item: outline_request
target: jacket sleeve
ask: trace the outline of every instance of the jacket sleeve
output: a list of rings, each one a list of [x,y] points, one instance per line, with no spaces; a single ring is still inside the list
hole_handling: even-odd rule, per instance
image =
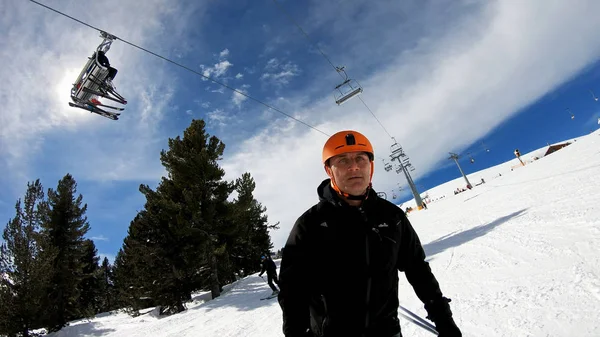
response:
[[[280,292],[278,296],[278,300],[283,313],[283,332],[286,337],[299,336],[306,336],[306,332],[310,327],[310,323],[309,300],[310,294],[308,282],[310,253],[309,250],[310,242],[304,221],[304,217],[300,217],[293,226],[287,241],[282,251],[282,258],[279,279]]]
[[[431,301],[437,301],[442,298],[442,293],[438,282],[432,272],[428,262],[425,261],[425,253],[418,236],[414,229],[402,211],[400,214],[399,229],[401,237],[400,240],[401,241],[398,259],[398,269],[404,272],[407,279],[413,288],[418,298],[425,304]]]
[[[261,261],[261,270],[259,274],[259,276],[263,274],[264,273],[266,269],[266,264],[264,260],[262,263]]]

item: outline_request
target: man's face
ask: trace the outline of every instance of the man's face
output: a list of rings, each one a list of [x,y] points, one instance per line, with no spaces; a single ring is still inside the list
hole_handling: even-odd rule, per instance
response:
[[[350,152],[332,157],[329,162],[330,168],[336,183],[342,192],[357,196],[364,194],[370,182],[371,168],[369,157],[367,153],[363,152]]]

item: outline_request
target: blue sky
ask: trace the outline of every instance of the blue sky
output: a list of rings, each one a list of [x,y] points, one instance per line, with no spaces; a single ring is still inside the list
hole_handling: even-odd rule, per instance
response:
[[[316,0],[303,2],[279,1],[336,65],[345,65],[349,74],[364,86],[363,99],[406,151],[416,169],[412,176],[424,189],[457,177],[458,169],[447,159],[449,151],[474,154],[475,164],[462,160],[467,173],[511,159],[516,146],[524,153],[550,143],[577,136],[598,127],[600,109],[587,90],[600,94],[600,40],[596,39],[600,25],[595,16],[600,7],[597,1],[502,2],[498,1],[375,2],[343,0],[325,2]],[[129,102],[119,121],[113,121],[68,107],[70,85],[100,41],[98,32],[27,1],[0,3],[0,63],[0,96],[4,104],[0,117],[0,215],[3,226],[14,214],[14,202],[25,193],[26,183],[39,177],[46,188],[53,187],[67,172],[73,174],[88,206],[89,236],[94,239],[100,254],[114,258],[135,214],[145,202],[137,187],[142,184],[156,185],[164,171],[158,158],[169,137],[180,135],[194,117],[207,120],[209,133],[218,136],[227,146],[222,164],[230,181],[249,171],[257,181],[256,198],[267,207],[270,222],[281,221],[280,230],[271,233],[276,248],[282,246],[295,219],[316,201],[316,186],[326,177],[319,159],[325,136],[194,74],[116,40],[107,55],[119,72],[114,83]],[[333,88],[341,79],[272,1],[181,1],[151,0],[141,3],[131,0],[110,0],[83,5],[75,1],[42,2],[117,36],[172,59],[264,101],[330,134],[343,129],[358,129],[373,141],[377,157],[374,187],[390,195],[405,178],[384,171],[379,159],[388,157],[391,139],[357,98],[339,107],[333,102]],[[568,108],[577,116],[573,121],[564,109]],[[481,139],[491,151],[484,154]]]

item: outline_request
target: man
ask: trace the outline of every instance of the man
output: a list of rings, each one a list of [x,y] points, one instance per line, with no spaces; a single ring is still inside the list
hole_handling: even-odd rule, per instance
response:
[[[262,275],[266,270],[268,283],[270,287],[273,291],[272,295],[276,295],[279,293],[279,289],[272,283],[274,282],[279,285],[279,283],[277,275],[276,266],[274,262],[268,254],[261,256],[261,260],[262,268],[258,276],[262,277]]]
[[[116,68],[111,67],[109,61],[107,57],[103,51],[98,51],[97,59],[100,64],[108,69],[108,74],[105,80],[109,85],[115,87],[112,83],[118,71]],[[95,54],[92,56],[95,57]]]
[[[374,164],[374,152],[371,144],[365,136],[355,131],[341,131],[330,137],[323,148],[322,161],[329,179],[324,180],[317,189],[320,201],[298,218],[283,249],[278,300],[283,312],[283,331],[286,337],[307,336],[329,336],[401,337],[398,315],[398,270],[403,271],[428,313],[428,318],[435,322],[440,337],[461,337],[461,333],[453,321],[448,299],[443,296],[438,283],[432,273],[417,235],[402,210],[395,205],[377,196],[371,186]]]

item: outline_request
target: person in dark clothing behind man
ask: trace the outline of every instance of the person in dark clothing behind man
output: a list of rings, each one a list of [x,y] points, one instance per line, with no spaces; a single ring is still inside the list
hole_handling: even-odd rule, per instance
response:
[[[425,254],[418,237],[403,211],[392,203],[378,197],[371,184],[374,166],[374,152],[371,144],[365,136],[355,131],[341,131],[330,137],[323,148],[322,161],[329,178],[323,181],[317,189],[319,202],[299,217],[294,225],[284,246],[280,271],[280,290],[278,300],[283,312],[283,332],[286,337],[311,336],[325,336],[402,337],[398,316],[399,301],[398,294],[398,270],[403,271],[419,299],[423,302],[429,318],[434,322],[440,337],[462,337],[461,332],[453,320],[448,298],[444,297],[438,283],[425,259]]]
[[[276,266],[274,262],[268,254],[261,256],[261,261],[262,267],[261,271],[258,276],[262,277],[262,274],[266,272],[267,276],[268,283],[270,287],[273,291],[272,295],[275,295],[279,293],[279,289],[272,283],[274,282],[279,285],[277,274]]]

